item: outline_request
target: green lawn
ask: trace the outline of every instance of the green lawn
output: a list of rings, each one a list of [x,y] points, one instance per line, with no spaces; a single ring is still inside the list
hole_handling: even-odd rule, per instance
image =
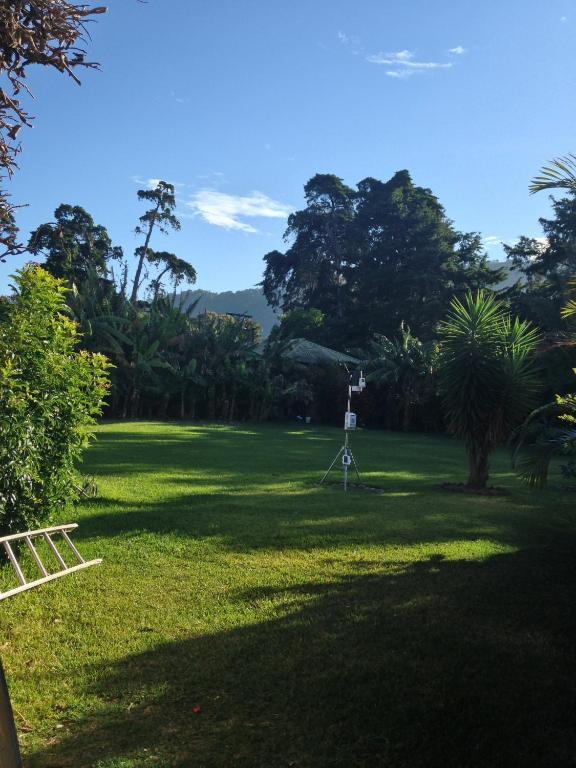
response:
[[[81,524],[76,538],[85,556],[105,558],[103,564],[1,604],[1,652],[12,691],[27,767],[167,768],[244,767],[251,768],[389,766],[393,768],[528,766],[576,766],[576,561],[574,496],[529,493],[513,478],[505,452],[494,459],[495,481],[513,490],[508,498],[454,496],[439,489],[440,482],[464,480],[465,458],[460,445],[441,438],[362,431],[354,436],[354,449],[367,483],[384,487],[382,495],[314,485],[341,443],[338,430],[285,426],[239,427],[145,423],[108,423],[99,428],[97,441],[87,454],[84,470],[95,477],[100,492],[71,515]]]

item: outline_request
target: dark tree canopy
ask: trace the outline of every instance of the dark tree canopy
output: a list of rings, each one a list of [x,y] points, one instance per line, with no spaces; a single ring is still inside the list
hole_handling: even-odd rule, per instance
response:
[[[373,333],[393,334],[403,320],[420,336],[430,336],[451,296],[498,282],[500,275],[489,268],[479,234],[457,232],[438,200],[430,190],[414,185],[408,171],[399,171],[387,183],[371,178],[363,179],[354,191],[333,175],[317,175],[305,186],[306,208],[291,215],[285,237],[291,244],[285,253],[274,251],[266,255],[263,288],[269,303],[284,310],[316,308],[327,314],[335,336],[359,344]]]
[[[572,195],[558,200],[551,198],[554,219],[539,218],[539,223],[542,228],[544,237],[539,239],[533,238],[521,237],[516,245],[505,247],[508,258],[512,259],[513,263],[525,271],[527,275],[535,275],[548,276],[555,274],[562,274],[572,277],[576,272],[576,196]]]
[[[174,290],[183,282],[190,284],[196,283],[197,274],[195,268],[188,262],[172,253],[164,251],[154,251],[150,248],[147,256],[148,262],[160,267],[160,272],[152,282],[153,291],[156,295],[162,289],[162,280],[166,274],[169,276],[172,282]]]
[[[31,93],[25,83],[29,65],[39,64],[67,74],[79,82],[73,70],[80,67],[94,68],[98,65],[86,60],[86,51],[77,45],[85,36],[87,22],[92,16],[105,12],[106,8],[73,3],[62,0],[4,0],[0,4],[0,73],[6,76],[8,88],[0,88],[0,180],[4,183],[6,176],[12,175],[16,166],[16,157],[20,150],[18,134],[22,126],[31,126],[31,117],[23,108],[20,97],[22,93]],[[6,191],[0,187],[0,258],[23,251],[23,247],[19,244],[13,218],[14,207],[9,201]]]
[[[576,196],[571,195],[560,200],[552,199],[553,219],[540,218],[539,222],[543,232],[543,237],[537,238],[521,236],[515,245],[505,246],[507,256],[522,274],[522,280],[507,293],[517,313],[537,323],[545,330],[558,330],[561,307],[567,302],[570,291],[570,281],[576,274]]]
[[[122,258],[122,248],[113,246],[105,227],[94,223],[92,216],[81,207],[62,204],[55,210],[55,221],[41,225],[31,233],[27,249],[34,255],[41,254],[46,257],[45,268],[57,278],[64,278],[72,282],[81,282],[92,269],[98,276],[103,277],[107,275],[109,260]]]
[[[347,261],[347,250],[350,240],[349,233],[354,217],[354,191],[334,175],[318,174],[305,185],[306,208],[290,215],[284,239],[293,241],[285,255],[275,250],[265,256],[266,268],[262,287],[269,303],[286,311],[301,308],[317,307],[326,312],[334,312],[341,317],[343,311],[342,300],[342,288]]]

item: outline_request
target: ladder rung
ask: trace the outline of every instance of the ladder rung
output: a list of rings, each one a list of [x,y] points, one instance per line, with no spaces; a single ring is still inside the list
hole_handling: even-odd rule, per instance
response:
[[[40,571],[44,577],[49,575],[40,558],[29,536],[25,536],[24,539]]]
[[[65,530],[62,530],[62,536],[65,542],[66,542],[80,564],[85,562],[83,558],[73,543],[68,535]]]
[[[44,538],[48,544],[57,560],[62,569],[69,569],[66,563],[59,552],[51,538],[49,533],[46,532],[42,534]]]

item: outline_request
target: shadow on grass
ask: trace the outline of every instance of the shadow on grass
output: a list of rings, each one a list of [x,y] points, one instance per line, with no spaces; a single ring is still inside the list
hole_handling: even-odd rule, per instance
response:
[[[573,607],[576,588],[576,541],[553,547],[494,556],[482,562],[446,561],[439,555],[394,574],[357,575],[332,584],[304,583],[287,590],[253,590],[233,597],[252,605],[272,599],[280,601],[276,619],[209,636],[186,638],[125,659],[118,667],[93,669],[91,691],[101,699],[103,709],[82,720],[70,721],[57,742],[27,759],[28,768],[133,766],[250,768],[388,766],[392,768],[566,767],[575,765],[576,745],[576,615]]]
[[[272,473],[287,476],[296,471],[320,478],[342,444],[342,431],[335,429],[311,431],[275,426],[259,426],[257,432],[231,426],[208,426],[157,424],[155,432],[118,430],[101,432],[86,457],[87,472],[118,475],[157,473],[167,469],[204,471],[214,476],[223,471],[245,477],[248,471],[257,477]],[[387,433],[366,432],[354,437],[359,451],[357,459],[365,470],[417,477],[449,472],[454,468],[458,474],[464,471],[464,462],[457,445],[445,438]],[[434,449],[435,445],[441,449],[437,454]],[[425,461],[421,460],[426,451]]]
[[[464,515],[461,495],[438,492],[437,499],[428,495],[425,505],[419,496],[377,494],[346,494],[337,489],[321,487],[296,487],[293,492],[285,492],[205,493],[183,494],[156,501],[129,502],[107,498],[94,500],[81,519],[75,538],[80,541],[103,536],[110,544],[118,537],[118,547],[122,550],[124,537],[144,532],[193,540],[218,539],[218,546],[234,552],[245,553],[262,550],[279,551],[310,551],[314,549],[349,550],[355,546],[408,546],[438,544],[459,541],[473,543],[485,539],[514,549],[530,546],[535,542],[546,543],[570,527],[570,521],[564,522],[553,515],[531,514],[525,507],[514,504],[509,498],[487,499],[480,498],[468,503]]]

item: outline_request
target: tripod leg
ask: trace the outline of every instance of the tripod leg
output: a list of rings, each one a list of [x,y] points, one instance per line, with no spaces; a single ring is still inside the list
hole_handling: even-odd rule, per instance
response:
[[[349,450],[349,453],[351,457],[352,464],[356,473],[356,475],[359,481],[361,480],[360,475],[358,467],[355,459],[353,454],[351,450]]]
[[[344,451],[344,447],[342,447],[336,455],[334,459],[326,472],[322,478],[320,482],[321,485],[323,483],[334,466],[343,452]]]

